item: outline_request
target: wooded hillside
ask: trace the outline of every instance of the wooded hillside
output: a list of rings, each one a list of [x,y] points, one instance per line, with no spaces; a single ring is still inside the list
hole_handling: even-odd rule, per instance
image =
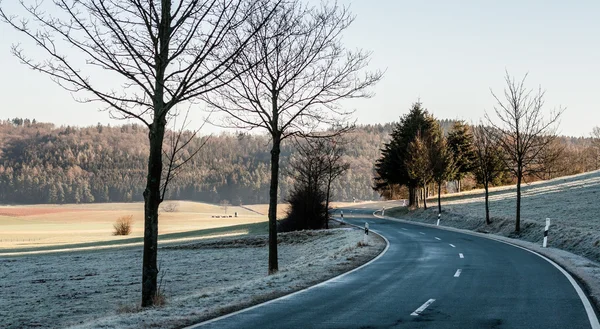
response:
[[[95,127],[57,127],[49,123],[41,123],[26,119],[0,120],[0,203],[11,204],[113,202],[142,201],[147,162],[147,138],[145,130],[135,124],[116,127],[99,125]],[[167,199],[181,199],[217,203],[225,199],[234,204],[268,203],[269,173],[269,146],[267,137],[240,133],[211,136],[202,150],[188,163],[170,186]],[[379,147],[391,132],[391,124],[360,126],[347,137],[352,140],[348,148],[347,160],[351,165],[350,170],[333,185],[333,200],[376,200],[380,196],[371,189],[373,160],[379,156]],[[293,151],[292,145],[288,143],[282,149],[282,176],[279,193],[281,200],[285,199],[292,184],[287,168],[288,160]],[[190,152],[203,142],[200,137],[188,146]]]
[[[137,125],[81,127],[57,127],[50,123],[42,123],[27,119],[0,120],[0,203],[7,204],[118,202],[141,201],[144,186],[147,155],[146,131]],[[169,189],[168,198],[216,203],[226,199],[233,204],[267,203],[268,199],[269,171],[269,145],[266,136],[239,133],[212,136],[199,154],[188,163]],[[345,159],[351,164],[350,170],[333,184],[333,201],[366,200],[379,200],[379,194],[373,191],[373,164],[380,155],[380,149],[389,138],[393,124],[389,124],[361,125],[347,137],[352,141],[347,148]],[[564,156],[553,172],[548,174],[547,178],[597,169],[597,156],[592,151],[590,138],[578,138],[562,137],[559,142],[565,149]],[[285,200],[292,185],[292,178],[287,170],[289,157],[295,151],[289,143],[282,148],[282,176],[279,193],[281,201]],[[440,128],[446,133],[454,120],[440,120]],[[202,139],[198,138],[189,147],[190,151],[202,143]]]

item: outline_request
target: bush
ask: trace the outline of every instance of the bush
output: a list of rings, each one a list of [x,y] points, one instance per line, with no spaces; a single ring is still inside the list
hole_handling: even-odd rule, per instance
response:
[[[168,203],[164,203],[161,208],[165,212],[176,212],[178,209],[178,204],[175,202],[166,202]]]
[[[133,221],[133,215],[129,215],[127,216],[123,216],[118,218],[115,224],[113,225],[114,229],[113,235],[118,235],[116,236],[123,235],[128,235],[131,233]]]
[[[295,187],[288,199],[290,206],[286,217],[278,222],[278,231],[283,232],[311,229],[323,229],[328,218],[327,210],[325,205],[326,197],[324,192],[320,189],[312,189],[302,185]]]

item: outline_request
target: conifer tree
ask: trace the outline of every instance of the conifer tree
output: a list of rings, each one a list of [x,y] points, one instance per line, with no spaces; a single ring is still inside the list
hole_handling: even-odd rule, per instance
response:
[[[469,173],[473,171],[475,160],[475,154],[473,146],[473,136],[468,125],[462,121],[458,121],[453,126],[447,137],[448,145],[453,155],[453,159],[456,168],[454,177],[458,182],[458,193],[461,189],[461,183],[464,177]]]

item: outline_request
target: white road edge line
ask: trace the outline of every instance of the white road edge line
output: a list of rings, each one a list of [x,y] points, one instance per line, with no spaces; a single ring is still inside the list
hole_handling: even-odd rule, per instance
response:
[[[440,240],[440,241],[442,240],[438,237],[435,237],[436,240]]]
[[[423,232],[419,232],[420,234],[425,235],[425,233]]]
[[[456,246],[452,244],[448,244],[452,247],[455,248]]]
[[[530,252],[542,258],[547,261],[559,270],[568,280],[572,285],[576,291],[585,309],[588,316],[592,329],[600,329],[600,324],[593,308],[587,297],[579,285],[571,275],[559,265],[550,259],[545,256],[534,251],[511,243],[506,241],[496,240]]]
[[[401,228],[401,229],[407,231],[405,230],[409,230],[405,228]]]
[[[421,306],[409,315],[414,316],[418,316],[429,306],[434,302],[435,302],[435,299],[430,299]]]
[[[459,277],[462,272],[461,268],[460,270],[459,268],[454,275],[454,277],[457,277],[455,278]]]
[[[464,258],[464,255],[461,253],[459,253],[459,257],[462,258]]]
[[[207,325],[211,323],[225,319],[235,315],[249,311],[272,303],[286,299],[293,296],[313,289],[350,274],[363,268],[369,265],[374,262],[380,258],[388,251],[390,244],[389,240],[384,236],[373,230],[369,230],[383,238],[386,243],[385,249],[377,256],[368,262],[354,269],[322,282],[312,286],[303,289],[268,301],[246,308],[215,318],[202,322],[188,326],[182,329],[191,329]],[[356,226],[361,229],[363,228]],[[353,225],[348,223],[346,224]]]
[[[589,300],[581,288],[570,274],[559,265],[547,257],[527,248],[505,241],[491,237],[477,234],[474,232],[460,231],[457,229],[453,230],[442,227],[437,227],[433,225],[426,225],[422,223],[407,223],[417,226],[425,226],[447,231],[455,232],[487,239],[492,240],[525,250],[538,256],[547,261],[558,269],[568,280],[572,285],[577,293],[585,309],[592,329],[600,329],[600,323]],[[374,213],[374,216],[382,219],[386,219],[399,222],[406,223],[407,221],[399,219],[387,217],[383,217]]]

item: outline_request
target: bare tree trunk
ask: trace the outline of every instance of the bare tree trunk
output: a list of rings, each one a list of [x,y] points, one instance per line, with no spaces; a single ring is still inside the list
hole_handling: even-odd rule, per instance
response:
[[[517,179],[517,190],[516,211],[516,217],[515,228],[515,232],[520,232],[520,224],[521,204],[521,188],[522,174],[521,170],[518,170]]]
[[[491,223],[489,215],[489,183],[487,182],[484,183],[485,195],[485,205],[486,219],[486,223],[487,225],[491,224]]]
[[[441,182],[438,182],[438,212],[440,215],[442,210],[441,205]]]
[[[168,33],[171,20],[170,15],[171,1],[163,0],[161,4],[161,24],[158,31],[158,36],[160,48],[156,57],[156,69],[155,92],[153,100],[154,119],[149,131],[149,139],[150,147],[148,163],[148,172],[146,189],[143,194],[145,203],[144,208],[144,237],[142,279],[142,307],[154,306],[154,298],[158,291],[157,282],[158,271],[157,260],[158,220],[158,209],[161,202],[161,179],[163,166],[162,161],[163,145],[166,122],[166,114],[169,110],[165,108],[164,95],[164,85],[165,71],[168,63],[169,49]]]
[[[275,274],[278,270],[277,243],[277,212],[278,190],[279,157],[280,155],[280,137],[277,135],[273,135],[273,144],[271,152],[271,174],[269,196],[269,209],[268,213],[269,227],[269,255],[268,274]]]
[[[160,194],[160,188],[162,169],[162,143],[164,136],[166,120],[157,117],[154,122],[149,132],[150,150],[148,165],[148,171],[146,188],[143,194],[145,202],[144,209],[144,217],[145,215],[144,228],[143,267],[142,272],[142,307],[153,306],[153,299],[157,291],[157,278],[158,272],[157,259],[158,219],[158,209],[161,201]]]
[[[408,187],[409,193],[409,203],[408,205],[409,207],[414,206],[418,207],[416,188],[414,187]]]
[[[427,189],[425,186],[423,189],[423,200],[424,210],[427,210],[427,204],[426,200],[427,196]],[[424,185],[426,186],[425,183]]]
[[[331,179],[329,179],[327,184],[326,195],[326,216],[325,225],[325,229],[329,229],[328,223],[329,221],[329,209],[330,191]]]

